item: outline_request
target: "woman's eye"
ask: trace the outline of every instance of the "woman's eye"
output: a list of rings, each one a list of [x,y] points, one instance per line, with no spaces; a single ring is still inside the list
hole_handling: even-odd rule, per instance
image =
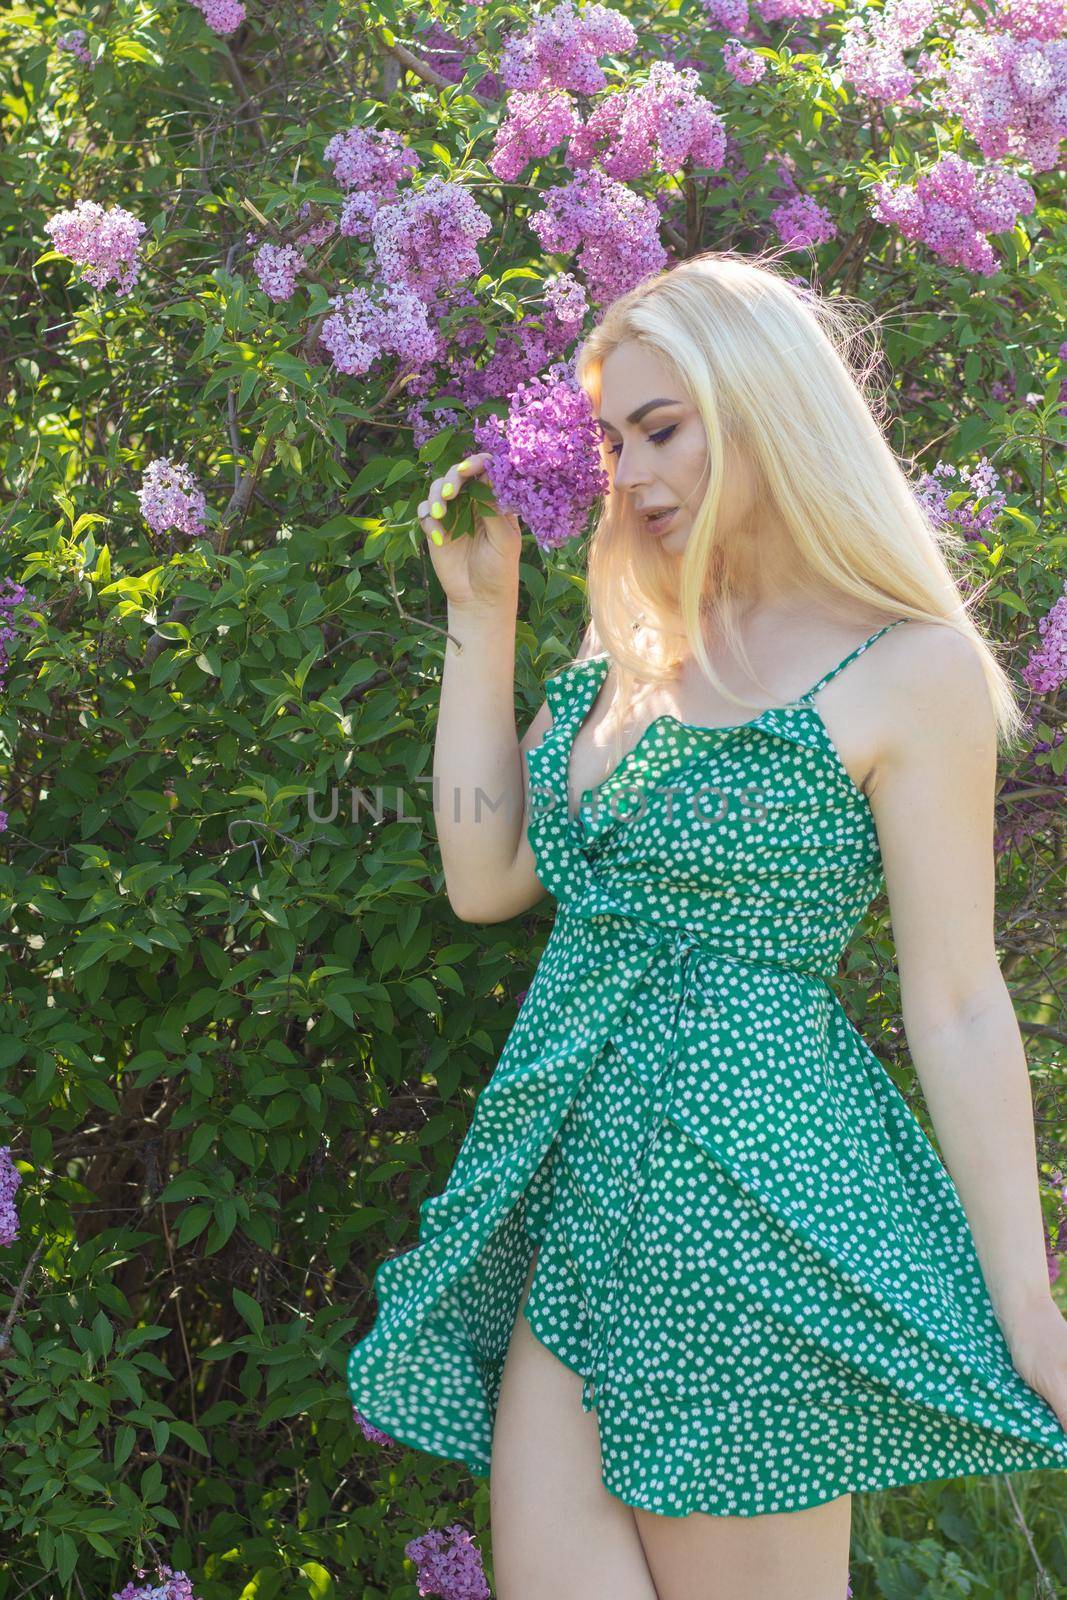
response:
[[[650,441],[657,445],[663,445],[671,436],[676,430],[677,424],[674,424],[656,434],[649,435]],[[622,446],[609,446],[609,454],[617,455]]]

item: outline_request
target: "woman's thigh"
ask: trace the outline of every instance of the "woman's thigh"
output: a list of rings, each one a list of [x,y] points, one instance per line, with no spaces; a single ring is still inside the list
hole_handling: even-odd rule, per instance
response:
[[[603,1486],[597,1417],[581,1408],[582,1378],[537,1340],[523,1312],[536,1265],[536,1250],[514,1325],[503,1372],[492,1443],[490,1486],[493,1564],[497,1600],[657,1600],[632,1510]]]
[[[851,1495],[847,1493],[827,1503],[799,1511],[744,1517],[695,1513],[677,1519],[637,1509],[635,1520],[659,1600],[767,1600],[771,1596],[788,1596],[790,1600],[846,1600],[851,1524]]]

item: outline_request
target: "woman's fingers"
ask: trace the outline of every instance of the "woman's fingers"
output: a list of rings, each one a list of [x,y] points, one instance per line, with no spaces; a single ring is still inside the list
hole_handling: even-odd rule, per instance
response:
[[[434,479],[431,483],[427,498],[419,503],[417,511],[421,527],[438,543],[443,542],[440,525],[445,515],[448,503],[456,498],[464,481],[481,473],[489,458],[486,453],[480,453],[454,464],[443,476]]]

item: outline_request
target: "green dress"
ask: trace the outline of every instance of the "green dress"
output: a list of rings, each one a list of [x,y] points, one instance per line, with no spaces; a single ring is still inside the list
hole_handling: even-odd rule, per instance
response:
[[[418,1244],[378,1265],[376,1322],[349,1353],[347,1387],[358,1412],[398,1442],[457,1461],[486,1477],[503,1363],[535,1245],[540,1247],[525,1314],[536,1337],[583,1379],[581,1407],[597,1411],[604,1486],[625,1503],[665,1515],[775,1513],[823,1503],[844,1493],[954,1476],[1067,1466],[1067,1435],[1051,1406],[1017,1374],[992,1309],[966,1215],[949,1174],[892,1080],[852,1025],[831,985],[843,953],[884,879],[873,813],[833,745],[812,696],[899,619],[876,633],[796,701],[734,725],[709,729],[660,715],[610,776],[569,815],[569,753],[610,667],[606,654],[573,663],[546,684],[553,726],[527,758],[532,793],[528,830],[541,881],[559,902],[551,935],[494,1073],[483,1089],[444,1191],[421,1204]]]

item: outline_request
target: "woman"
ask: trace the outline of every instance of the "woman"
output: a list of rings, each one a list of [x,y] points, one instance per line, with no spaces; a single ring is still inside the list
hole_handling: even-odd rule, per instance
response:
[[[441,535],[447,503],[486,468],[479,455],[436,478],[420,514],[450,613],[434,771],[445,792],[437,816],[448,898],[465,921],[506,921],[553,893],[559,912],[533,982],[442,1193],[421,1206],[419,1244],[377,1270],[378,1321],[348,1361],[353,1404],[391,1437],[489,1472],[497,1599],[820,1600],[845,1595],[852,1492],[957,1475],[1067,1466],[1067,1328],[1050,1295],[1038,1195],[1031,1104],[1022,1042],[994,948],[992,818],[997,745],[1022,723],[1008,680],[960,600],[951,535],[930,526],[873,418],[846,317],[765,263],[711,252],[647,281],[612,305],[579,351],[577,374],[601,420],[610,488],[588,557],[592,627],[577,660],[547,683],[547,700],[518,744],[513,681],[520,533],[514,517],[487,514],[474,539]],[[881,1065],[847,1019],[828,981],[884,878],[892,914],[907,1039],[951,1177]]]

